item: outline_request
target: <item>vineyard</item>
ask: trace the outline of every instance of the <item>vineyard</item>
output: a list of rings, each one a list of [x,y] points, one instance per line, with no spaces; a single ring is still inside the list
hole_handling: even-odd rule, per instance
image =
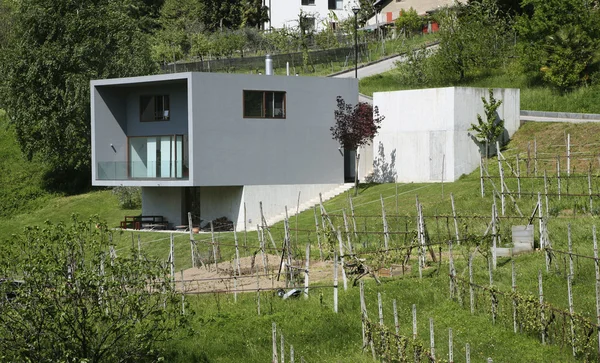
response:
[[[231,337],[232,331],[245,331],[252,336],[261,335],[255,343],[257,362],[268,356],[274,361],[319,361],[327,345],[352,353],[338,353],[351,359],[393,361],[514,361],[517,356],[532,361],[549,361],[543,357],[555,357],[556,361],[590,361],[599,359],[599,270],[595,222],[600,199],[600,164],[591,144],[578,144],[576,133],[568,135],[560,150],[537,139],[517,140],[495,157],[482,161],[482,168],[452,184],[388,184],[363,186],[357,198],[346,194],[269,228],[264,222],[242,231],[193,234],[142,234],[143,238],[130,232],[114,232],[114,255],[145,252],[163,259],[170,268],[173,280],[185,295],[182,311],[189,305],[200,315],[211,310],[219,326],[232,324],[225,341],[240,342],[241,337]],[[323,323],[345,332],[332,332],[330,342],[312,343]],[[204,316],[198,328],[207,339],[217,333]],[[300,332],[289,326],[294,316],[303,317]],[[220,350],[197,342],[199,349]],[[551,158],[542,158],[551,149],[556,154]],[[309,325],[316,330],[311,333],[305,329]],[[295,349],[293,360],[289,348]]]

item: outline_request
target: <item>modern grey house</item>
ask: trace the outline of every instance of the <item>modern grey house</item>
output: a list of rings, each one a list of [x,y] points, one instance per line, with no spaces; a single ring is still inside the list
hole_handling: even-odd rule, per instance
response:
[[[243,229],[245,215],[249,227],[260,223],[259,204],[262,200],[267,220],[282,213],[286,205],[293,211],[299,200],[303,203],[340,186],[344,181],[344,164],[337,142],[331,138],[330,128],[334,123],[337,95],[355,104],[359,96],[356,79],[346,79],[202,73],[176,73],[170,74],[91,81],[92,179],[93,186],[142,186],[142,215],[163,215],[171,225],[187,224],[187,213],[191,212],[197,224],[225,216]]]

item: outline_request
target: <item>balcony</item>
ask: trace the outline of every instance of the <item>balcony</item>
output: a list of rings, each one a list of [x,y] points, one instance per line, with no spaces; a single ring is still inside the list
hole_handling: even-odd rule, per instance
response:
[[[157,179],[176,180],[188,180],[188,170],[182,161],[163,161],[159,162],[151,161],[146,162],[140,161],[133,161],[129,162],[97,162],[97,180],[153,180]]]

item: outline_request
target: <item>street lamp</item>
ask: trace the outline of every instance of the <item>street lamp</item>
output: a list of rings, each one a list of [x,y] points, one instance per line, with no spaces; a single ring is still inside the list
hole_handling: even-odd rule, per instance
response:
[[[358,32],[357,15],[360,10],[360,8],[356,6],[352,8],[355,18],[355,78],[359,78],[357,76],[358,53],[358,38],[357,36]]]

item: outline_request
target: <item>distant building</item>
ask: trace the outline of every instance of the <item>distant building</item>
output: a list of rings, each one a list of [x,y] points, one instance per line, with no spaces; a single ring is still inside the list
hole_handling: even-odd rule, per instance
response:
[[[466,3],[468,0],[379,0],[374,3],[375,8],[379,9],[378,13],[371,17],[367,22],[366,26],[372,28],[389,24],[393,24],[400,15],[401,11],[407,11],[412,7],[418,14],[422,16],[441,9],[445,7],[449,7],[455,4],[455,2]]]
[[[353,6],[357,6],[358,0],[264,0],[265,6],[269,7],[270,22],[265,25],[265,29],[271,27],[278,29],[286,27],[298,27],[299,17],[301,12],[306,15],[305,19],[308,27],[318,31],[328,27],[336,27],[338,22],[354,15],[351,10]]]
[[[358,99],[358,80],[315,77],[298,77],[203,73],[176,73],[159,75],[91,81],[92,186],[138,186],[142,188],[142,215],[162,216],[173,226],[188,224],[188,211],[194,216],[195,224],[201,224],[225,216],[242,230],[244,222],[250,227],[260,224],[259,202],[263,203],[266,220],[273,222],[275,217],[283,213],[286,205],[291,211],[300,204],[338,188],[344,184],[344,160],[330,131],[335,122],[334,112],[337,108],[336,97],[341,96],[352,104]]]

